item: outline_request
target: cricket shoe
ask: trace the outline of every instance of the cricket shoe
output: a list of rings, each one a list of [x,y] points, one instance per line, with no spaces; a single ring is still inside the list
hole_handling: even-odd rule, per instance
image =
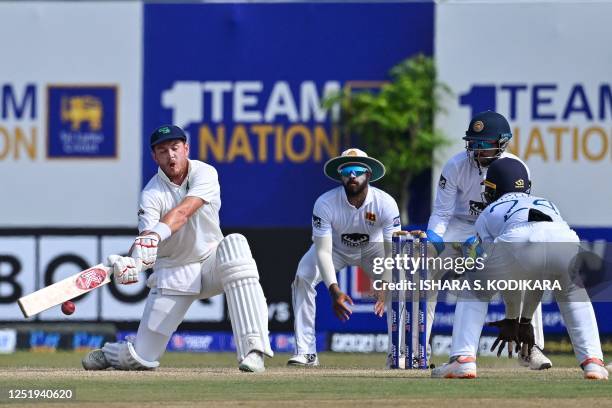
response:
[[[584,374],[584,379],[599,380],[608,380],[608,371],[604,365],[603,361],[599,359],[595,358],[589,358],[584,361],[581,364]]]
[[[449,378],[472,379],[477,377],[476,357],[471,356],[455,356],[450,359],[449,363],[446,363],[439,367],[433,369],[431,375],[432,378]]]
[[[552,363],[538,346],[534,346],[532,349],[530,354],[526,354],[520,353],[518,356],[518,361],[521,366],[528,367],[532,370],[543,370],[548,369],[552,367]]]
[[[312,353],[310,354],[295,354],[288,360],[287,365],[291,366],[310,367],[319,366],[319,361],[316,353]]]
[[[239,363],[239,370],[245,372],[249,372],[260,373],[265,371],[264,358],[263,353],[256,351],[252,351]]]
[[[89,352],[82,360],[82,365],[85,370],[104,370],[112,366],[111,365],[106,358],[103,351],[100,349],[96,349]]]

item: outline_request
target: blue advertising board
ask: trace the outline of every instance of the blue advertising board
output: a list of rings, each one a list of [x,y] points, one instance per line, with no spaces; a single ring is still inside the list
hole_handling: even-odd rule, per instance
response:
[[[49,85],[47,89],[48,110],[47,115],[47,158],[57,159],[68,158],[115,158],[117,154],[118,120],[118,91],[116,85]]]
[[[215,166],[219,173],[222,192],[221,224],[225,227],[308,227],[314,202],[318,196],[335,185],[323,175],[322,167],[328,159],[337,155],[351,142],[337,130],[332,119],[338,110],[324,111],[319,104],[326,97],[344,89],[370,89],[380,87],[390,69],[404,59],[419,53],[433,55],[434,2],[410,3],[370,3],[336,4],[329,3],[255,4],[144,4],[143,186],[156,171],[148,144],[149,133],[158,125],[172,122],[185,128],[190,136],[191,158],[203,160]]]
[[[166,348],[167,351],[176,352],[237,352],[232,332],[200,331],[178,331],[173,334],[170,339]],[[292,333],[277,333],[270,333],[270,344],[273,351],[282,353],[293,352],[295,345],[295,340]],[[316,338],[317,350],[322,351],[327,350],[327,336],[323,333],[317,333]],[[121,331],[116,334],[117,341],[124,341],[133,339],[137,333],[133,331]]]

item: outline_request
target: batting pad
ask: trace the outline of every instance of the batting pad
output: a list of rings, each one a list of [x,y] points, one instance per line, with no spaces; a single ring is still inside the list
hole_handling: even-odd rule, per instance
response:
[[[160,365],[158,361],[150,362],[143,359],[137,355],[131,343],[129,342],[123,342],[119,343],[115,342],[110,343],[106,342],[102,349],[106,358],[113,368],[120,370],[151,370],[156,368]]]
[[[259,276],[256,263],[252,256],[248,242],[244,236],[239,234],[230,234],[222,240],[217,249],[217,266],[216,271],[219,275],[223,286],[225,287],[227,283],[245,278],[254,278],[259,279]]]
[[[270,357],[274,357],[270,345],[268,331],[268,311],[265,296],[257,278],[246,278],[240,280],[231,282],[224,286],[224,290],[227,298],[229,312],[239,361],[242,361],[248,353],[254,350],[262,352]]]
[[[259,276],[256,264],[253,258],[246,238],[239,234],[230,234],[222,240],[217,249],[217,269],[215,273],[219,273],[227,299],[232,328],[237,351],[238,361],[242,361],[251,351],[259,351],[271,357],[273,353],[270,346],[268,331],[268,310],[265,296],[259,282]]]

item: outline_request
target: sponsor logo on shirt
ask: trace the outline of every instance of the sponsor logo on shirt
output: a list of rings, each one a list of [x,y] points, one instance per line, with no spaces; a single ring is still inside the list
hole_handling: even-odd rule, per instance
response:
[[[145,211],[141,208],[140,208],[137,214],[139,217],[145,214]]]
[[[393,219],[393,226],[396,227],[401,226],[401,220],[399,215],[397,216]]]
[[[470,215],[479,215],[486,206],[483,202],[479,202],[470,200],[469,205]]]
[[[446,179],[444,176],[440,175],[439,183],[439,187],[442,189],[445,189],[447,180]]]
[[[319,217],[313,214],[312,219],[313,227],[317,228],[321,228],[322,219]]]
[[[365,234],[355,233],[350,234],[342,234],[341,239],[342,243],[350,247],[359,247],[365,245],[369,242],[369,235]]]
[[[366,222],[371,225],[375,225],[374,224],[376,221],[376,216],[374,213],[370,212],[366,212],[365,215]]]

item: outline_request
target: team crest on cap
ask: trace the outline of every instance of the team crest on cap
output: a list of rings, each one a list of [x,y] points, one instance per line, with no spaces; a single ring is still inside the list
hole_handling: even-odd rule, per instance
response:
[[[170,133],[170,128],[168,127],[163,127],[158,130],[159,133],[167,134]]]
[[[515,181],[515,188],[524,188],[525,184],[525,183],[523,179],[517,179],[519,180]]]
[[[356,151],[352,149],[350,150],[346,153],[346,156],[356,156],[358,155]]]
[[[472,128],[474,132],[481,132],[484,128],[484,124],[482,121],[478,120],[473,124]]]

